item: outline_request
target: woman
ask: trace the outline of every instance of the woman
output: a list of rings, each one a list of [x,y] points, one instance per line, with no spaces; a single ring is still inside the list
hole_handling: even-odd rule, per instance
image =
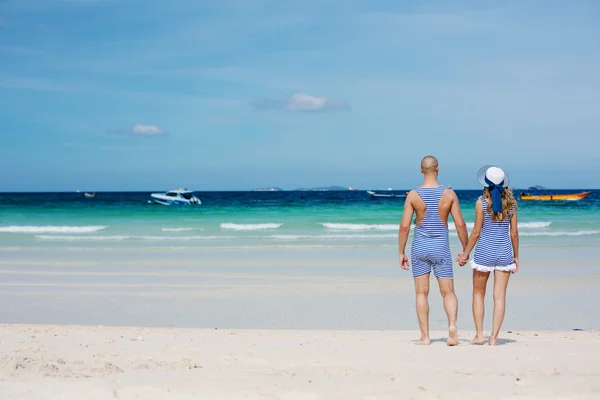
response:
[[[494,274],[494,285],[493,292],[494,302],[492,331],[489,338],[489,345],[497,345],[498,336],[505,314],[505,305],[506,291],[510,274],[518,272],[519,239],[517,223],[517,214],[516,203],[509,185],[509,179],[502,169],[494,166],[485,166],[478,172],[478,180],[484,186],[483,195],[476,201],[476,215],[475,224],[464,252],[459,255],[457,259],[460,265],[465,265],[469,259],[470,252],[477,245],[471,265],[473,269],[473,313],[476,330],[476,334],[471,344],[484,344],[483,324],[484,316],[484,302],[487,282],[492,270]]]

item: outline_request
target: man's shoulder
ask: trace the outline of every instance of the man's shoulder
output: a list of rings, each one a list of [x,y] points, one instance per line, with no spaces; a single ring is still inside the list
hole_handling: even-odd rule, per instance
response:
[[[442,195],[447,198],[452,199],[456,199],[457,197],[456,193],[455,192],[452,188],[445,188],[443,193]]]
[[[406,200],[411,201],[419,197],[418,192],[417,193],[416,189],[413,189],[409,191],[408,191],[406,195]]]

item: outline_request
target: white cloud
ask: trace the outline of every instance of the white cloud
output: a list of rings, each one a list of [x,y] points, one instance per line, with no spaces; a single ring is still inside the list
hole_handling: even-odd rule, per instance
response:
[[[280,109],[294,112],[300,111],[312,112],[334,110],[347,109],[348,105],[344,102],[334,101],[325,97],[320,97],[314,96],[304,93],[296,93],[288,98],[280,99],[275,99],[263,98],[255,100],[251,103],[252,106],[265,109]]]
[[[163,130],[153,125],[149,125],[135,124],[131,129],[131,134],[135,135],[144,136],[157,136],[166,134],[167,133]]]
[[[111,128],[107,129],[105,133],[112,135],[126,135],[128,134],[134,136],[148,136],[146,137],[155,136],[159,136],[166,135],[167,132],[154,125],[150,125],[136,124],[131,129]]]
[[[323,97],[317,97],[313,96],[303,93],[297,93],[290,97],[288,104],[288,108],[290,111],[294,111],[298,110],[303,111],[311,111],[322,110],[326,108],[330,102],[327,98]]]

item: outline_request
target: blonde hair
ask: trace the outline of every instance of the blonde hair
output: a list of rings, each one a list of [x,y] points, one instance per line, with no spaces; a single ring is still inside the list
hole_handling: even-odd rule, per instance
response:
[[[487,206],[486,213],[491,214],[493,221],[501,221],[509,219],[511,217],[511,213],[516,206],[516,202],[513,195],[511,188],[506,188],[502,191],[501,195],[502,201],[502,212],[498,213],[493,213],[492,208],[492,198],[490,189],[486,187],[483,191],[483,197],[487,202]]]

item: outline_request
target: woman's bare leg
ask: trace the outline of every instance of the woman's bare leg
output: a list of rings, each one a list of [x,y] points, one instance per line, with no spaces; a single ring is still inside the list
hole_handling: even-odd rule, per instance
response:
[[[471,340],[471,344],[483,344],[484,342],[483,324],[485,309],[484,303],[487,283],[490,273],[478,271],[474,269],[473,272],[473,293],[472,308],[474,321],[476,329],[476,336]]]
[[[500,271],[496,270],[494,273],[494,302],[493,317],[492,330],[489,341],[489,345],[497,345],[498,335],[505,315],[506,299],[506,291],[511,272],[505,271]]]

